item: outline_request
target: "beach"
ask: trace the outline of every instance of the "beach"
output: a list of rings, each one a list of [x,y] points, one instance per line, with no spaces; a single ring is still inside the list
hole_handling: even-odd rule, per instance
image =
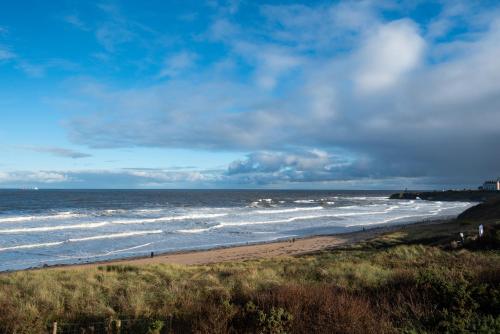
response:
[[[201,265],[225,262],[277,258],[285,256],[296,256],[347,246],[352,246],[358,243],[366,241],[387,233],[404,230],[408,228],[417,228],[445,223],[448,220],[439,220],[435,221],[417,222],[411,224],[387,226],[383,226],[363,231],[359,231],[348,233],[331,235],[313,236],[301,238],[290,238],[290,239],[246,245],[229,246],[206,250],[175,252],[134,258],[94,262],[83,264],[59,265],[47,268],[58,269],[77,269],[107,265],[131,265],[138,266],[142,265],[159,264]]]
[[[213,261],[212,258],[231,259],[251,258],[251,256],[237,253],[243,249],[257,256],[299,254],[345,241],[354,232],[387,226],[407,224],[425,220],[438,220],[456,216],[474,203],[466,201],[456,202],[389,199],[390,192],[378,191],[315,191],[226,190],[214,191],[188,190],[41,190],[32,192],[12,191],[0,191],[0,204],[4,209],[0,211],[0,271],[10,271],[49,266],[83,264],[91,262],[116,261],[124,259],[149,258],[151,254],[177,254],[175,260],[184,263],[197,263],[201,253],[194,252],[195,256],[187,256],[186,252],[238,246],[251,248],[231,248],[239,251],[219,250],[202,261]],[[304,240],[282,248],[275,248],[268,243],[290,239]],[[310,236],[333,236],[337,237],[319,238],[317,243],[309,241]]]

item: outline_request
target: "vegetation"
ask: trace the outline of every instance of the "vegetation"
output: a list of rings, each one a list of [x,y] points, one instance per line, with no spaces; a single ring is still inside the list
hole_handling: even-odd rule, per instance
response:
[[[494,221],[500,217],[500,196],[499,198],[495,198],[475,206],[467,210],[458,216],[459,220],[477,220],[475,221],[493,220]]]
[[[498,246],[500,223],[486,222],[487,236],[479,241],[475,236],[477,221],[458,220],[439,224],[408,226],[368,241],[342,249],[335,249],[305,256],[235,262],[198,266],[160,265],[131,266],[127,265],[107,265],[74,269],[59,268],[0,274],[0,333],[42,333],[50,331],[53,322],[58,321],[58,333],[156,333],[385,333],[403,332],[408,333],[500,333],[500,254]],[[462,245],[457,242],[458,230],[466,233],[466,242]],[[482,247],[485,239],[489,246]]]

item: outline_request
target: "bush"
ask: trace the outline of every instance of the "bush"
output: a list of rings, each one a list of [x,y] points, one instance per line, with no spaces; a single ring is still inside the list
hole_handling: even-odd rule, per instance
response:
[[[315,284],[313,285],[286,285],[260,292],[253,297],[260,309],[267,309],[270,314],[273,307],[285,310],[290,315],[284,319],[291,324],[290,329],[291,333],[383,333],[392,332],[393,330],[386,316],[377,310],[371,302],[360,294],[341,289],[331,284]]]

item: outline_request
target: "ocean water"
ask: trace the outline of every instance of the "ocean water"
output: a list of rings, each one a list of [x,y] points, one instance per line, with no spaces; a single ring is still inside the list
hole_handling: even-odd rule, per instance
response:
[[[91,262],[101,260],[147,255],[152,251],[156,253],[195,249],[206,249],[215,247],[269,241],[285,238],[348,232],[382,225],[406,223],[426,219],[436,219],[457,215],[474,203],[464,202],[433,202],[418,200],[388,200],[389,192],[363,191],[325,191],[171,190],[0,190],[0,271],[13,270],[49,265]]]

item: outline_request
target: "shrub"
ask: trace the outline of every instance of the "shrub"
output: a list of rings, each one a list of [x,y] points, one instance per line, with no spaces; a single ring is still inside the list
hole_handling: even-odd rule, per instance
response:
[[[269,314],[273,308],[281,308],[291,315],[285,319],[291,322],[291,332],[296,333],[382,333],[393,332],[392,328],[384,314],[380,313],[368,299],[359,294],[338,288],[331,284],[285,285],[257,293],[254,297],[255,303],[259,309],[267,309]]]

